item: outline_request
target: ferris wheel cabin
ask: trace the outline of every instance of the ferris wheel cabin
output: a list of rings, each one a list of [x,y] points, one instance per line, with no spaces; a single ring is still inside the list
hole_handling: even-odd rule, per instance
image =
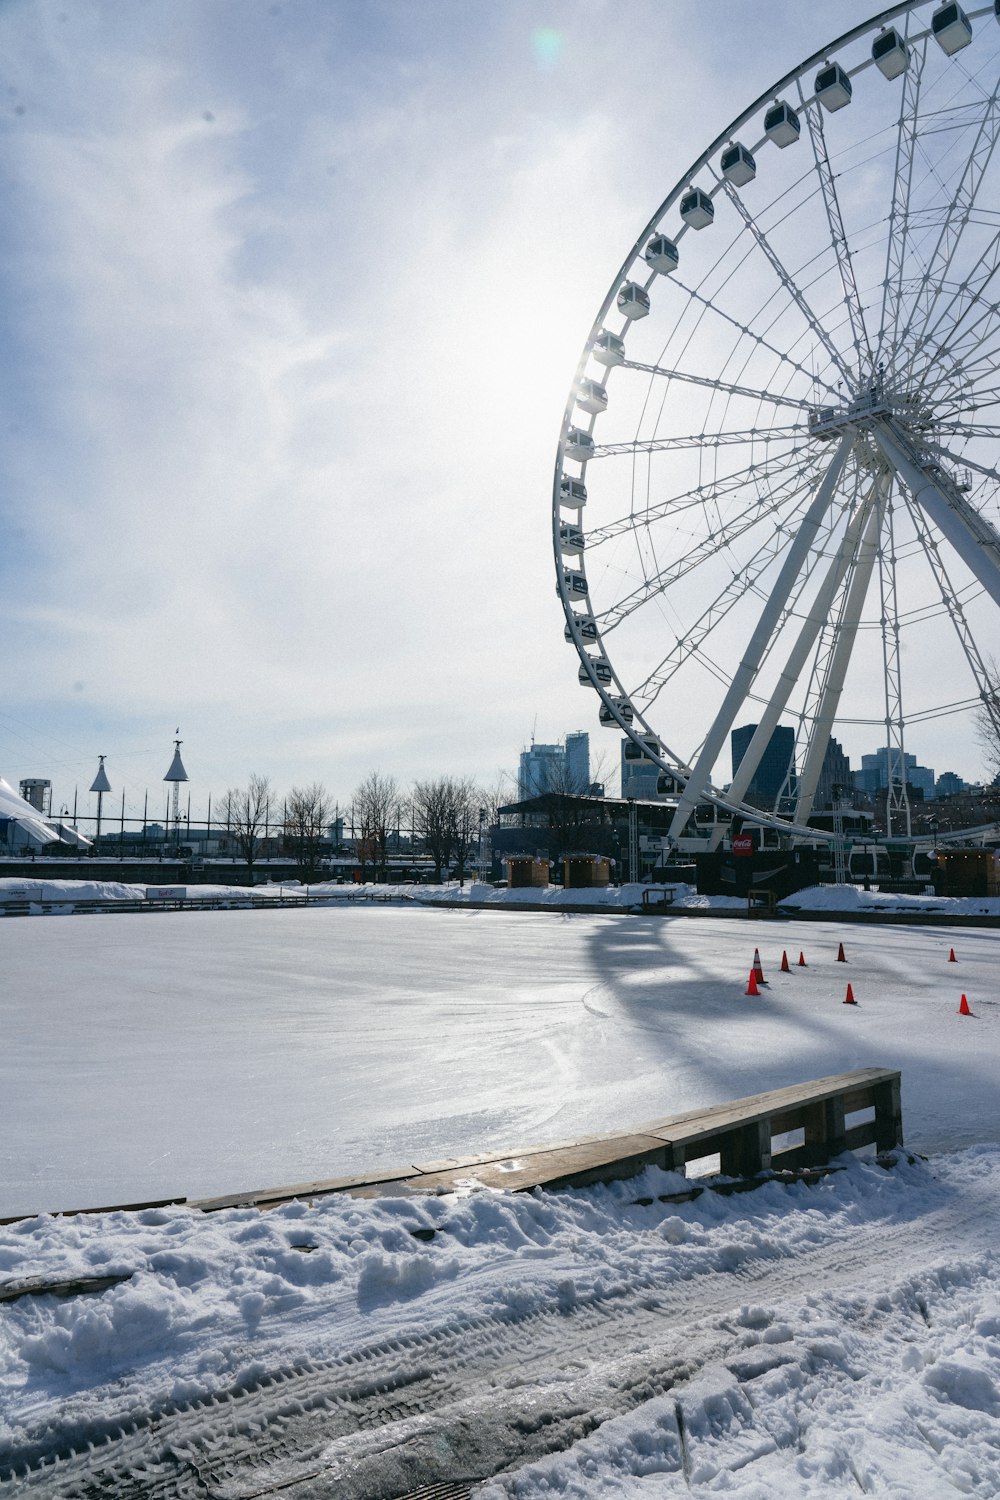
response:
[[[628,699],[618,697],[610,699],[610,705],[602,703],[599,712],[601,726],[619,730],[623,721],[627,725],[632,724],[634,719],[634,710]],[[613,713],[612,708],[617,708],[620,719]]]
[[[909,65],[909,53],[906,43],[895,28],[889,27],[879,33],[872,46],[872,58],[878,68],[887,79],[892,80],[904,73]]]
[[[566,592],[571,600],[586,600],[589,591],[586,577],[583,572],[565,569],[562,576]]]
[[[714,204],[709,195],[699,188],[693,188],[680,199],[680,216],[691,229],[701,230],[714,222]]]
[[[972,40],[972,27],[968,17],[959,5],[954,3],[944,3],[934,12],[931,18],[932,33],[944,52],[950,56],[969,45]]]
[[[595,360],[607,367],[620,366],[625,360],[625,347],[623,339],[615,334],[602,330],[594,340],[591,351]]]
[[[579,555],[583,553],[585,548],[585,536],[583,531],[579,526],[565,523],[559,527],[559,541],[561,553]]]
[[[610,663],[607,659],[602,657],[598,658],[587,657],[593,670],[593,676],[599,684],[609,686],[613,681],[613,675]],[[590,686],[593,680],[585,664],[581,664],[578,674],[578,679],[581,685]]]
[[[573,427],[567,429],[566,440],[566,453],[569,458],[584,462],[593,456],[595,449],[594,439],[590,433]]]
[[[596,642],[598,638],[598,632],[596,622],[588,616],[577,615],[573,614],[573,623],[576,627],[582,640],[589,643]],[[567,642],[575,643],[574,631],[568,621],[564,628],[564,637]]]
[[[650,239],[645,248],[644,257],[648,265],[659,274],[670,274],[677,270],[679,263],[679,252],[673,241],[660,233]]]
[[[587,497],[587,490],[586,485],[581,479],[574,479],[568,476],[561,476],[560,481],[560,489],[559,493],[560,503],[565,507],[580,509],[586,505]]]
[[[722,176],[734,186],[743,187],[756,177],[756,166],[754,156],[740,143],[736,142],[729,145],[723,152],[720,159],[720,168]]]
[[[598,382],[590,379],[583,379],[578,383],[576,401],[581,408],[591,414],[599,414],[607,410],[608,403],[608,397],[606,388]]]
[[[783,149],[798,141],[801,130],[798,114],[787,102],[778,101],[765,113],[764,122],[765,135],[776,145]]]
[[[644,288],[636,283],[627,281],[623,285],[619,291],[616,299],[619,310],[628,320],[634,320],[647,316],[650,311],[650,297]]]
[[[849,76],[838,63],[825,65],[818,73],[815,80],[815,93],[821,104],[830,112],[835,112],[850,103],[852,95],[852,86]]]

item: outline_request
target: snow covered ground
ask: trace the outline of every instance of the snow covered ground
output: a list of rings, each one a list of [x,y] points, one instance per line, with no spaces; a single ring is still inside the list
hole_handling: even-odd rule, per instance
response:
[[[615,1186],[515,1198],[484,1191],[416,1199],[342,1200],[205,1216],[177,1208],[69,1219],[45,1216],[0,1228],[0,1296],[22,1277],[125,1276],[94,1295],[0,1300],[0,1494],[393,1496],[432,1482],[484,1480],[483,1497],[714,1494],[757,1500],[815,1495],[996,1496],[1000,1491],[1000,1126],[996,1086],[1000,1025],[1000,934],[991,930],[837,925],[342,906],[280,911],[154,914],[2,923],[0,1212],[247,1187],[601,1130],[849,1067],[900,1066],[907,1145],[929,1156],[888,1170],[859,1159],[814,1187],[769,1185],[746,1195],[665,1202],[684,1182],[657,1169]],[[759,1000],[744,995],[755,943],[769,983]],[[778,973],[782,947],[808,966]],[[965,991],[976,1017],[955,1014]],[[842,1005],[848,978],[860,1004]]]

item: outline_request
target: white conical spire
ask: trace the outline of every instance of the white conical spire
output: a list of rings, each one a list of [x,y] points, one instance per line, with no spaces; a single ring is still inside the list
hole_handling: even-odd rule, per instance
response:
[[[99,755],[99,767],[97,773],[90,789],[91,792],[102,794],[111,791],[111,786],[104,768],[105,755]]]
[[[181,742],[178,738],[175,742],[174,756],[169,769],[163,779],[167,782],[178,783],[189,779],[181,759],[180,750]]]

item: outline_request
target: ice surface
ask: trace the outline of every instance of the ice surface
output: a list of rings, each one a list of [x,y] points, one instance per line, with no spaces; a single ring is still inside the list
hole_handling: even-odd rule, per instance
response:
[[[640,1121],[845,1069],[871,1065],[900,1067],[907,1142],[924,1151],[1000,1137],[995,1084],[1000,1043],[1000,934],[986,930],[648,918],[354,905],[311,909],[78,916],[63,922],[22,919],[2,923],[0,1214],[229,1192],[626,1128]],[[760,947],[768,985],[757,1001],[744,994],[755,945]],[[794,961],[803,949],[809,966],[783,976],[778,968],[783,947]],[[977,1019],[955,1015],[964,991]],[[848,979],[860,1004],[842,1005]],[[849,963],[833,961],[843,938]],[[946,962],[953,943],[960,963]]]

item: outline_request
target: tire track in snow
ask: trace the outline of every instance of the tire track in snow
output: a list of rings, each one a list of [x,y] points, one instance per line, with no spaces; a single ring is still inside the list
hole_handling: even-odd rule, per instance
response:
[[[994,1250],[974,1199],[962,1198],[906,1222],[866,1222],[815,1247],[751,1255],[737,1265],[681,1279],[668,1264],[620,1281],[613,1290],[523,1315],[486,1314],[377,1343],[326,1361],[305,1358],[271,1370],[254,1381],[186,1403],[110,1417],[53,1441],[50,1431],[27,1434],[17,1449],[0,1454],[0,1500],[56,1495],[61,1500],[248,1500],[268,1496],[379,1500],[446,1480],[474,1481],[570,1446],[606,1421],[662,1393],[681,1388],[704,1366],[726,1360],[741,1346],[741,1334],[725,1314],[748,1297],[773,1303],[814,1291],[851,1292],[857,1261],[891,1265],[896,1283],[942,1259],[941,1247],[960,1234],[966,1254],[976,1245],[987,1258]],[[914,1316],[925,1317],[916,1298]]]

